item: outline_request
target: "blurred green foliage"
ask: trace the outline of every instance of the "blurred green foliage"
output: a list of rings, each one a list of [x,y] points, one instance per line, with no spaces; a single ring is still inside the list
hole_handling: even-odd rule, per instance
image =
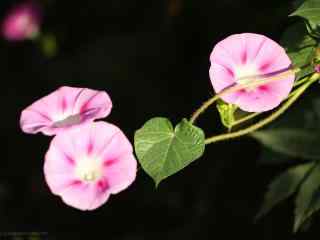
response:
[[[262,158],[264,163],[268,163],[268,158],[272,159],[271,163],[276,163],[275,158],[279,159],[278,163],[295,159],[308,160],[312,160],[311,162],[302,164],[292,167],[285,171],[273,180],[270,184],[260,211],[257,216],[258,218],[266,214],[276,205],[287,198],[296,193],[295,200],[295,219],[293,229],[294,232],[310,224],[310,218],[320,207],[320,151],[317,144],[320,140],[320,96],[315,92],[306,96],[295,106],[286,113],[283,118],[273,124],[265,130],[261,130],[252,134],[253,137],[262,143],[265,147],[262,152]],[[312,33],[317,32],[320,21],[320,1],[316,0],[310,0],[300,1],[296,1],[297,9],[290,15],[303,17],[304,21],[299,21],[290,26],[285,32],[281,41],[295,66],[300,67],[308,64],[311,65],[299,73],[296,80],[300,79],[307,76],[314,71],[313,66],[313,62],[319,42],[319,35]]]

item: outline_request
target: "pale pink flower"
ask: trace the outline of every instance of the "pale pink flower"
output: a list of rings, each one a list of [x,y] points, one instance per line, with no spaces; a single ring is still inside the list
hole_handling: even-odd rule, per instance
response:
[[[107,201],[110,194],[116,194],[125,189],[133,182],[136,176],[137,167],[137,163],[133,153],[132,146],[121,130],[117,127],[111,124],[104,122],[89,123],[63,132],[54,137],[45,158],[44,170],[46,182],[53,194],[61,196],[62,200],[68,205],[81,210],[93,210],[99,207]]]
[[[30,39],[34,37],[38,34],[40,30],[41,18],[41,10],[39,5],[34,2],[29,1],[24,3],[15,5],[12,9],[10,9],[4,20],[2,24],[2,33],[5,38],[10,41],[18,41],[28,39]]]
[[[210,56],[211,66],[209,70],[211,82],[216,93],[218,93],[227,87],[237,84],[242,84],[253,80],[244,80],[244,77],[256,76],[274,73],[284,71],[291,67],[291,62],[284,49],[278,44],[265,36],[251,33],[244,33],[230,36],[218,43],[214,48]],[[246,88],[233,93],[227,94],[221,97],[225,102],[235,104],[241,109],[248,112],[261,112],[270,110],[278,106],[288,95],[292,88],[295,77],[293,73],[286,78],[268,83],[255,87]]]
[[[35,102],[21,112],[20,125],[23,131],[27,133],[34,134],[40,132],[46,135],[54,135],[67,129],[97,119],[106,117],[111,112],[112,104],[110,97],[106,92],[93,90],[85,88],[61,87],[60,88],[48,95]]]

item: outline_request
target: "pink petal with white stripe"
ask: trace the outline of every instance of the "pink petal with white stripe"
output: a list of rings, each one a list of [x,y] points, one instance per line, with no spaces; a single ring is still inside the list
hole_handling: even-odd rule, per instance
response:
[[[104,91],[98,91],[85,88],[63,87],[40,99],[22,111],[20,121],[20,125],[23,131],[27,133],[34,134],[40,132],[46,135],[54,135],[74,126],[77,126],[87,122],[106,117],[110,113],[112,106],[111,100],[108,94]]]
[[[104,122],[93,122],[74,128],[62,132],[54,137],[46,154],[44,168],[45,178],[48,185],[53,194],[60,196],[66,204],[81,210],[93,210],[104,204],[109,198],[110,194],[116,194],[126,189],[135,180],[137,168],[137,162],[134,156],[132,146],[127,138],[119,128],[111,124]]]
[[[275,74],[280,71],[285,71],[291,67],[291,62],[284,49],[278,44],[265,36],[252,33],[244,33],[242,34],[235,34],[228,37],[217,44],[214,48],[210,56],[211,66],[209,72],[211,82],[216,93],[220,92],[224,89],[231,86],[244,83],[243,78],[255,76],[261,76],[267,74]],[[228,103],[236,104],[241,109],[248,112],[261,112],[270,110],[278,106],[289,94],[293,86],[295,76],[292,74],[284,79],[267,83],[253,88],[248,88],[224,95],[222,99]],[[252,79],[245,82],[254,81]],[[238,80],[242,77],[242,81]]]

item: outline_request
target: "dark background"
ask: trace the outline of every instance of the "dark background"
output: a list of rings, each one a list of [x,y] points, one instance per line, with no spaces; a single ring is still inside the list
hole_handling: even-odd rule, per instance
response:
[[[253,219],[258,210],[268,183],[275,175],[288,166],[261,166],[257,162],[261,148],[254,140],[247,138],[208,146],[205,155],[182,171],[160,184],[159,189],[155,189],[152,180],[140,169],[135,183],[125,191],[112,197],[105,205],[93,212],[82,212],[63,204],[59,198],[50,193],[43,176],[43,160],[50,138],[40,135],[32,136],[21,133],[18,122],[21,110],[36,100],[63,85],[76,86],[105,90],[111,95],[114,105],[112,113],[106,120],[119,125],[132,141],[135,129],[140,128],[145,121],[156,116],[168,117],[175,123],[184,117],[188,117],[201,103],[213,94],[208,75],[209,55],[215,43],[233,33],[252,32],[264,34],[278,41],[283,31],[290,21],[287,16],[293,9],[292,1],[220,0],[166,0],[96,0],[86,1],[48,0],[42,2],[45,12],[42,30],[55,34],[59,45],[57,56],[48,59],[42,53],[36,43],[30,41],[10,43],[0,39],[1,107],[1,135],[0,180],[0,232],[48,232],[49,239],[62,239],[65,235],[72,239],[79,235],[87,237],[100,234],[99,239],[137,240],[142,239],[236,239],[253,237],[257,239],[312,239],[312,234],[317,233],[317,223],[313,224],[308,233],[300,233],[293,236],[291,232],[293,221],[293,203],[292,198],[277,207],[266,217],[254,224]],[[208,135],[223,130],[213,107],[199,122]],[[0,0],[0,16],[3,17],[8,8],[18,1]]]

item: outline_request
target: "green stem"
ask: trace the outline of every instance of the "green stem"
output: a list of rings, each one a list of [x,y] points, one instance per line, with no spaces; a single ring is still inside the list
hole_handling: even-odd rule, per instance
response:
[[[304,92],[312,83],[316,81],[320,78],[320,74],[316,73],[310,77],[310,78],[308,82],[298,88],[295,94],[290,98],[276,111],[264,119],[244,129],[235,132],[217,135],[212,137],[210,137],[205,140],[205,144],[208,144],[216,142],[234,138],[242,136],[250,133],[268,124],[277,118],[289,108]]]
[[[308,76],[306,77],[305,77],[299,80],[294,83],[293,87],[296,87],[304,83],[309,80],[309,76]]]
[[[310,76],[311,75],[307,76],[299,80],[295,86],[294,84],[294,87],[298,87],[297,86],[309,81],[310,80]],[[287,99],[293,96],[299,89],[300,88],[297,88],[292,91],[291,92],[287,98]]]
[[[261,114],[261,112],[255,112],[257,113],[253,113],[248,115],[244,117],[234,121],[232,125],[232,127],[233,127],[249,120],[252,119],[257,116]]]
[[[268,83],[275,81],[282,80],[289,76],[298,72],[302,70],[299,68],[292,68],[277,74],[270,76],[253,76],[239,79],[237,79],[242,81],[244,83],[232,85],[231,86],[224,89],[218,94],[214,96],[205,102],[204,102],[202,106],[193,113],[190,119],[190,123],[193,124],[202,113],[217,100],[223,96],[246,88],[255,87]],[[245,82],[248,81],[250,82]]]
[[[297,91],[299,91],[299,88],[298,88],[294,90],[289,94],[290,95],[286,98],[288,99],[292,97],[292,96],[296,94]]]

